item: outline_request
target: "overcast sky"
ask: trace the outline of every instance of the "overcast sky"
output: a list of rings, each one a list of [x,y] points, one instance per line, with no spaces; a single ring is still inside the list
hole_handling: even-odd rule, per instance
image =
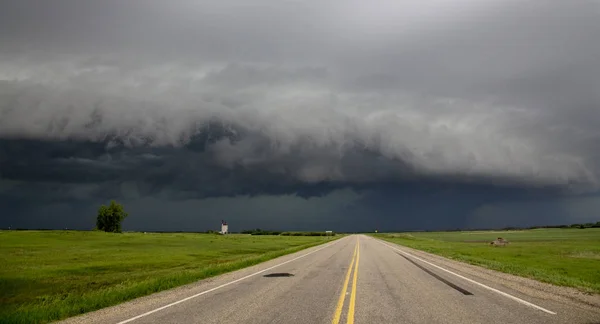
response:
[[[253,227],[307,230],[437,229],[441,228],[518,226],[599,221],[600,201],[600,1],[505,0],[273,1],[166,1],[144,0],[120,1],[0,1],[0,227],[55,228],[92,228],[97,205],[117,198],[131,214],[123,226],[127,230],[202,230],[218,228],[221,218],[229,221],[232,231]]]

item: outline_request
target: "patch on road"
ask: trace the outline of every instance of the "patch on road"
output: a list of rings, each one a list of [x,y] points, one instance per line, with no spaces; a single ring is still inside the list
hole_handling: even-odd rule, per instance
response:
[[[275,277],[290,277],[294,276],[294,274],[288,273],[273,273],[269,274],[263,275],[263,277],[270,277],[268,278]]]
[[[460,292],[464,295],[472,295],[474,294],[462,288],[443,278],[433,272],[418,264],[409,258],[397,252],[396,253],[422,270],[449,286]]]

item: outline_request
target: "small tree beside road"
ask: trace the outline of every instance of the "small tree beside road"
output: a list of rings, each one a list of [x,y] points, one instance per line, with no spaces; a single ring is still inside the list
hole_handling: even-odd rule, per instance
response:
[[[97,229],[107,232],[120,233],[121,231],[121,222],[129,215],[124,210],[123,206],[119,204],[112,200],[109,206],[103,205],[99,207],[98,212],[96,225]]]

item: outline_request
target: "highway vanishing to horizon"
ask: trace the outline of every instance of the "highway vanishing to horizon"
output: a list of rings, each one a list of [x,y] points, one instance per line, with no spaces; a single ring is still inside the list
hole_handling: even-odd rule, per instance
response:
[[[244,269],[201,281],[65,320],[63,324],[80,323],[295,323],[539,323],[600,323],[600,310],[552,292],[541,283],[533,284],[527,279],[515,277],[468,265],[404,247],[364,235],[350,235],[340,239]]]

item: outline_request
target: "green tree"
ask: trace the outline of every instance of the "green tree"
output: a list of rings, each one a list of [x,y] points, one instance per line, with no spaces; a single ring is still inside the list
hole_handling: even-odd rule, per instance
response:
[[[98,212],[96,225],[97,229],[103,231],[108,232],[121,233],[121,222],[129,215],[124,210],[123,206],[119,204],[112,200],[109,206],[103,205],[99,207]]]

